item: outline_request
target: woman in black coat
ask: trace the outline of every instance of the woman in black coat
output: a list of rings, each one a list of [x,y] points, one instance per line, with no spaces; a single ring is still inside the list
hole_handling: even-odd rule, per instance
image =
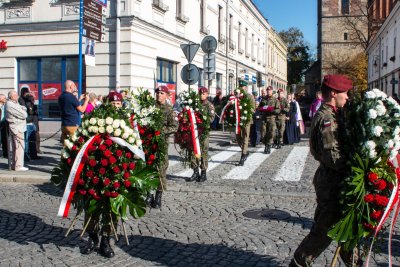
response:
[[[285,125],[284,142],[286,144],[291,145],[296,142],[298,138],[297,127],[296,117],[297,111],[297,107],[296,102],[293,101],[293,97],[290,93],[287,98],[290,105],[290,108],[288,113],[287,114]]]

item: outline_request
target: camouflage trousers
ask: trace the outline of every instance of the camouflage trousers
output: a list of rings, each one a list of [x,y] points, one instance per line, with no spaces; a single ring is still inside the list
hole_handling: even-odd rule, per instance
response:
[[[115,231],[117,231],[118,219],[118,217],[112,212],[110,212],[109,218],[100,218],[100,213],[95,211],[91,216],[86,231],[88,233],[100,234],[100,236],[109,236],[107,237],[114,235],[111,224],[110,218],[112,218],[112,221]],[[89,214],[85,211],[84,225],[86,225],[89,219]],[[102,226],[100,230],[101,221],[103,221],[103,225]],[[104,223],[107,222],[109,223]]]
[[[266,117],[265,120],[266,130],[264,138],[264,144],[267,145],[272,145],[276,130],[276,123],[275,116],[270,116],[272,117]]]
[[[192,153],[190,160],[190,165],[192,169],[194,169],[200,167],[201,170],[207,170],[208,166],[208,157],[209,141],[209,137],[206,137],[203,142],[200,142],[201,152],[201,156],[200,158],[196,158]]]
[[[243,155],[244,154],[247,154],[248,147],[249,143],[250,133],[250,129],[251,125],[249,124],[247,124],[245,128],[241,128],[240,134],[236,136],[237,141],[242,150]]]
[[[278,132],[278,141],[282,143],[283,141],[283,139],[285,128],[286,117],[284,116],[282,117],[277,117],[276,120],[276,124]]]
[[[164,156],[164,159],[160,162],[158,172],[159,170],[159,175],[160,183],[157,190],[160,191],[166,191],[167,189],[167,184],[166,173],[169,165],[168,152],[166,152]]]
[[[327,234],[330,228],[339,221],[341,214],[339,202],[340,187],[339,189],[340,180],[343,175],[334,171],[331,169],[320,166],[317,170],[313,182],[317,198],[317,205],[314,216],[314,223],[309,234],[304,239],[294,253],[294,257],[289,265],[290,267],[299,266],[311,266],[314,260],[331,244],[332,240]],[[357,253],[353,253],[353,251],[346,251],[341,248],[340,256],[346,266],[357,266],[352,264],[354,255],[354,263],[357,263]]]

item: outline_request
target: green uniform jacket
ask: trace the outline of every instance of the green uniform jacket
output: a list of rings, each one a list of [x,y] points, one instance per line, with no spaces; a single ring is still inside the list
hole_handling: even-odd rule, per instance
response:
[[[267,96],[266,96],[261,99],[261,101],[258,107],[270,106],[268,107],[272,106],[274,108],[272,111],[268,112],[263,112],[264,114],[264,119],[266,118],[273,117],[280,114],[281,110],[280,109],[280,105],[276,98],[272,96],[271,97]]]
[[[164,115],[164,124],[162,130],[162,134],[164,134],[166,139],[167,139],[169,135],[174,133],[177,131],[178,127],[178,122],[175,118],[172,107],[168,103],[162,104],[157,103],[157,107],[160,108]]]
[[[280,114],[277,115],[277,119],[281,119],[282,120],[286,119],[286,116],[289,111],[290,106],[286,98],[278,98],[277,101],[279,103],[280,107]]]
[[[310,132],[310,151],[314,158],[321,163],[322,167],[328,168],[337,172],[344,173],[346,170],[346,164],[347,160],[343,151],[343,144],[345,137],[345,132],[342,115],[338,111],[335,112],[333,107],[327,104],[323,104],[316,114],[312,121]]]
[[[204,110],[204,114],[202,115],[209,116],[210,118],[210,123],[213,122],[213,121],[215,117],[215,108],[213,104],[209,101],[207,100],[202,103],[202,105]]]

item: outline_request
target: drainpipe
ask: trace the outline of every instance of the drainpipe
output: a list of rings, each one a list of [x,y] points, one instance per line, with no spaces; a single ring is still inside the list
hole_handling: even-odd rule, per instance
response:
[[[120,89],[120,0],[116,0],[116,33],[115,44],[116,48],[115,53],[115,86],[117,91],[121,90]]]
[[[229,88],[229,80],[230,82],[229,71],[229,54],[228,56],[229,50],[229,41],[230,43],[229,36],[229,0],[226,0],[226,39],[227,39],[225,43],[226,47],[226,81],[227,87],[230,90],[225,94],[227,95],[231,92],[232,88]]]

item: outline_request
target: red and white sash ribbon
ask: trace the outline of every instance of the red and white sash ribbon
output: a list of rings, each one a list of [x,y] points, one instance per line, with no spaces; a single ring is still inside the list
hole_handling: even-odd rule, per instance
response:
[[[80,175],[85,164],[81,162],[84,155],[88,156],[88,147],[92,144],[97,140],[103,138],[100,134],[93,136],[83,145],[75,159],[70,172],[62,199],[59,207],[58,216],[66,218],[68,215],[71,203],[74,195],[76,191],[76,188]],[[128,143],[124,140],[120,138],[116,137],[109,137],[109,139],[123,147],[127,147],[130,151],[136,155],[145,162],[145,154],[141,148],[135,147]]]
[[[224,107],[222,110],[219,123],[221,123],[222,124],[226,116],[226,111],[229,106],[233,103],[234,104],[235,114],[235,132],[236,134],[240,134],[241,129],[240,126],[240,111],[239,107],[240,103],[239,99],[236,96],[232,95],[229,98],[228,102]]]
[[[194,154],[196,158],[200,158],[201,156],[201,151],[200,144],[197,127],[197,124],[195,116],[195,111],[191,108],[187,109],[186,107],[184,110],[185,111],[189,114],[188,115],[190,123],[190,128],[192,140]]]
[[[394,230],[394,226],[396,222],[400,210],[399,197],[400,185],[398,182],[399,177],[396,177],[392,193],[387,206],[379,223],[375,231],[369,250],[366,260],[365,265],[367,267],[369,266],[369,261],[372,250],[373,244],[376,237],[379,232],[392,211],[394,211],[392,214],[392,219],[391,219],[389,236],[388,245],[389,262],[388,266],[392,267],[391,250],[392,234]],[[396,169],[400,168],[400,155],[397,156],[392,162]]]
[[[101,137],[97,135],[91,137],[82,147],[75,159],[68,178],[67,182],[58,212],[58,216],[66,218],[68,215],[71,203],[76,190],[77,183],[79,179],[81,173],[84,166],[84,163],[81,162],[82,158],[87,152],[87,147],[93,143],[93,142]]]

